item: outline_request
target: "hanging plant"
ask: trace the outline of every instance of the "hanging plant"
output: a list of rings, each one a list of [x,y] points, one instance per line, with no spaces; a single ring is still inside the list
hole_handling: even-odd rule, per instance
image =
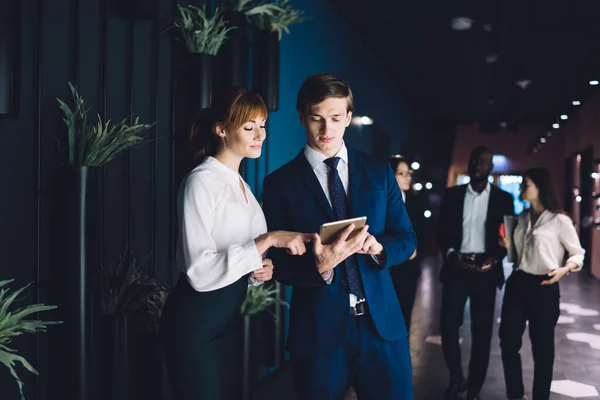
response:
[[[19,388],[21,399],[25,399],[23,391],[23,383],[18,376],[14,368],[17,361],[29,371],[37,375],[38,373],[25,358],[17,354],[17,351],[8,347],[11,343],[14,337],[29,333],[45,332],[48,325],[63,323],[59,321],[24,320],[24,318],[32,314],[50,310],[57,308],[56,306],[40,304],[34,304],[13,310],[9,310],[15,300],[29,285],[14,291],[2,288],[14,280],[8,280],[0,281],[0,363],[4,364],[10,371],[11,375],[15,378]]]
[[[255,15],[250,18],[251,22],[260,30],[270,31],[278,33],[279,40],[281,40],[284,31],[289,34],[289,26],[307,21],[309,18],[304,16],[304,12],[293,7],[290,3],[291,0],[277,0],[273,3],[260,3],[268,7],[269,12]]]
[[[244,14],[248,17],[264,15],[271,15],[277,11],[277,6],[272,3],[257,3],[252,0],[226,0],[222,5],[223,10],[229,11],[240,12]]]
[[[79,94],[76,88],[69,81],[69,86],[73,97],[74,105],[72,110],[63,100],[56,98],[65,116],[63,120],[68,130],[67,137],[68,165],[72,165],[99,167],[114,159],[119,153],[138,144],[144,140],[139,134],[151,128],[154,125],[139,124],[139,118],[135,120],[133,125],[128,125],[127,118],[111,126],[111,120],[103,122],[99,114],[97,118],[97,123],[93,124],[88,119],[89,105]]]
[[[174,20],[173,25],[179,32],[178,40],[184,43],[190,53],[203,53],[211,55],[216,55],[223,44],[227,39],[229,32],[236,27],[229,27],[227,23],[222,16],[221,10],[217,8],[213,16],[209,17],[204,7],[200,8],[193,6],[178,6],[180,17]]]

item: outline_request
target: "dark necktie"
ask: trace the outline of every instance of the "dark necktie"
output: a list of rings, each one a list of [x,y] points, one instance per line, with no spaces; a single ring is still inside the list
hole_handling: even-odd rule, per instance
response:
[[[347,209],[348,207],[347,197],[340,177],[337,170],[337,166],[340,160],[340,157],[332,157],[324,161],[329,168],[328,179],[329,192],[333,211],[336,218],[340,220],[349,218]],[[359,300],[365,298],[364,292],[357,261],[355,255],[348,257],[345,261],[346,271],[349,287],[352,294],[356,295]]]

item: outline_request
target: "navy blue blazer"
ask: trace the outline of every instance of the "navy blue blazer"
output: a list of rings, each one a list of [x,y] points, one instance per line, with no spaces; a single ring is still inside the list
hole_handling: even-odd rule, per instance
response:
[[[400,264],[409,259],[417,245],[416,236],[405,208],[399,188],[387,160],[381,160],[348,148],[349,176],[349,217],[366,216],[370,231],[384,247],[386,258],[385,266],[378,266],[370,255],[357,255],[368,307],[377,332],[383,340],[391,341],[408,336],[388,267]],[[293,286],[290,314],[290,326],[287,347],[292,354],[309,356],[319,352],[334,352],[343,342],[351,316],[349,312],[349,288],[343,284],[339,267],[335,269],[334,278],[330,285],[326,284],[317,270],[311,243],[303,256],[291,256],[284,249],[270,248],[269,255],[275,265],[274,278],[283,284]],[[319,182],[302,150],[297,157],[266,177],[264,181],[263,205],[269,231],[282,230],[310,233],[319,232],[321,224],[335,220],[334,214]]]

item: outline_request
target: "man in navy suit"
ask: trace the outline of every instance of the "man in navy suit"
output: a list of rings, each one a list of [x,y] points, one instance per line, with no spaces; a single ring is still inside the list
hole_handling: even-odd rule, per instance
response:
[[[288,344],[296,389],[301,400],[342,399],[352,384],[360,399],[413,400],[411,363],[406,328],[388,268],[408,260],[416,249],[417,241],[392,170],[386,160],[380,160],[346,147],[343,140],[345,129],[351,121],[353,106],[352,92],[348,84],[337,76],[325,72],[307,77],[298,94],[297,105],[300,121],[306,130],[307,144],[297,157],[265,178],[263,203],[269,230],[288,230],[302,232],[318,232],[321,224],[341,219],[367,216],[367,225],[358,235],[350,236],[352,226],[342,232],[332,244],[323,244],[317,233],[303,256],[291,256],[284,251],[272,249],[269,254],[275,265],[274,276],[280,283],[293,286]]]

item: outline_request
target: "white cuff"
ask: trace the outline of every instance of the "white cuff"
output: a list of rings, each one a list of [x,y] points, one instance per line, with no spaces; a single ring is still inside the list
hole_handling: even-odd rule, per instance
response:
[[[249,272],[262,268],[262,256],[258,252],[254,239],[252,239],[243,245],[242,248],[243,249],[242,254],[246,259],[244,264],[248,267]]]
[[[332,283],[334,274],[334,272],[333,270],[329,270],[321,274],[321,275],[324,280],[328,285]]]

